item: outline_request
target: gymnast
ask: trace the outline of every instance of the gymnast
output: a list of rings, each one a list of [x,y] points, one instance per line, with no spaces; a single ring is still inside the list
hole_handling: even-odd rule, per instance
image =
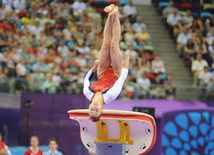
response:
[[[120,93],[122,89],[125,80],[128,74],[128,70],[129,64],[130,54],[123,52],[123,60],[120,52],[119,43],[121,35],[121,29],[118,10],[118,7],[112,4],[103,9],[107,13],[109,13],[104,30],[104,37],[98,60],[95,60],[95,63],[91,70],[87,73],[84,80],[84,84],[83,93],[91,102],[89,106],[89,113],[90,119],[94,122],[99,121],[101,115],[103,110],[103,104],[107,104],[115,100]],[[90,80],[93,76],[93,74],[98,68],[98,72],[99,78],[97,82],[91,85],[90,84]],[[124,60],[124,65],[123,63]]]

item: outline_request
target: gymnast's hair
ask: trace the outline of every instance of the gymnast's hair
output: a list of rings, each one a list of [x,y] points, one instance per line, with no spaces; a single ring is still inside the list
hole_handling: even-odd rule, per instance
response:
[[[95,122],[99,121],[102,114],[102,113],[97,117],[91,117],[91,119],[94,123]]]

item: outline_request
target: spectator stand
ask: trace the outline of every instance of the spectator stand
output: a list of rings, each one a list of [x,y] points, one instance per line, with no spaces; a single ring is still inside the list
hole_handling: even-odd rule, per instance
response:
[[[91,54],[91,51],[96,51],[95,46],[100,47],[102,40],[102,33],[106,16],[103,10],[106,5],[113,4],[119,5],[122,8],[128,5],[131,5],[128,0],[112,1],[103,0],[99,1],[89,1],[81,3],[84,9],[78,10],[81,12],[74,14],[75,10],[72,9],[73,2],[67,2],[57,4],[53,3],[43,4],[43,0],[36,5],[33,0],[30,4],[31,8],[24,5],[23,4],[24,10],[17,13],[13,9],[10,13],[14,16],[7,15],[8,23],[1,22],[0,30],[4,30],[5,24],[10,26],[14,29],[12,34],[7,30],[0,32],[0,37],[6,40],[0,42],[1,46],[0,58],[1,64],[4,64],[4,68],[9,68],[9,74],[4,76],[13,78],[12,83],[7,84],[4,88],[10,88],[1,91],[21,93],[22,92],[37,92],[33,86],[38,77],[40,82],[47,72],[55,73],[54,68],[56,69],[57,75],[53,75],[54,78],[60,76],[61,79],[73,79],[69,81],[70,88],[62,90],[71,90],[67,93],[80,93],[80,91],[74,92],[74,87],[82,84],[82,80],[78,80],[77,73],[82,79],[89,68],[91,67],[93,60],[95,60],[95,55]],[[159,50],[159,48],[155,49],[151,40],[150,27],[145,27],[145,23],[138,17],[142,16],[137,13],[136,17],[128,16],[128,24],[121,20],[121,25],[125,27],[122,33],[122,38],[120,42],[121,49],[125,51],[128,50],[130,44],[132,44],[137,55],[130,64],[133,65],[138,65],[139,69],[143,68],[138,63],[142,57],[146,57],[147,61],[151,63],[155,58],[154,50]],[[184,12],[188,9],[192,10],[192,15],[196,18],[200,16],[206,20],[210,15],[211,11],[209,5],[202,5],[196,2],[192,3],[188,1],[183,2],[178,0],[174,3],[180,10],[179,14],[186,16]],[[157,5],[159,12],[169,5],[169,1],[162,1],[154,0],[153,2]],[[47,71],[41,70],[36,73],[34,66],[38,61],[38,57],[43,57],[44,63],[40,64],[40,69],[48,67]],[[144,30],[140,29],[139,31],[128,32],[129,28],[132,27],[135,22],[138,27],[144,27]],[[13,57],[9,54],[12,47],[17,48],[18,57]],[[155,76],[151,71],[145,76],[151,80],[155,80]],[[63,52],[58,48],[60,45],[60,41],[64,41]],[[160,73],[162,80],[166,80],[166,73]],[[25,65],[17,65],[21,63],[21,59],[25,59]],[[36,21],[39,21],[39,27],[35,29]],[[122,18],[126,19],[125,14],[120,12]],[[27,17],[26,14],[31,11],[31,17]],[[27,27],[23,22],[22,18],[26,19]],[[61,87],[59,90],[63,87],[59,82],[56,87]],[[97,7],[97,12],[93,12],[93,7]],[[90,52],[84,50],[90,47]],[[31,35],[33,28],[35,35]],[[33,8],[37,8],[38,11],[33,10]],[[125,34],[128,36],[125,40]],[[29,22],[33,19],[33,23]],[[81,54],[82,58],[78,58]],[[49,25],[45,23],[50,23],[50,28]],[[129,36],[129,41],[126,40]],[[20,74],[20,69],[23,74]],[[33,46],[30,45],[32,41]],[[101,20],[99,18],[101,14]],[[33,14],[34,11],[36,15]]]
[[[194,18],[193,25],[189,27],[189,32],[192,34],[193,38],[193,43],[191,44],[195,44],[197,48],[196,47],[195,52],[198,53],[198,50],[202,55],[202,59],[206,61],[209,66],[209,71],[213,73],[213,69],[212,65],[213,63],[211,45],[212,47],[210,40],[213,38],[209,36],[213,33],[211,31],[214,25],[212,25],[212,18],[213,20],[212,14],[214,14],[213,3],[211,0],[204,0],[201,4],[201,1],[193,1],[193,2],[188,0],[184,1],[184,2],[180,0],[174,0],[174,6],[178,8],[179,10],[179,14],[183,17],[187,16],[186,15],[186,10],[191,10],[191,16],[195,17]],[[192,54],[187,54],[189,56],[185,56],[187,51],[191,52],[191,50],[186,50],[187,48],[190,49],[190,44],[186,44],[182,50],[182,53],[184,53],[184,55],[180,55],[183,59],[186,66],[190,71],[190,75],[194,75],[195,73],[191,71],[192,62],[197,59],[195,54],[194,56],[193,51],[193,47],[192,49]],[[162,16],[162,12],[163,8],[168,6],[169,4],[167,1],[163,0],[153,0],[154,7],[155,6],[158,10],[159,12]],[[212,93],[208,91],[211,90],[206,87],[206,86],[202,88],[206,91],[204,91],[204,98],[200,99],[205,99],[211,95]],[[176,42],[178,42],[176,40],[177,36],[180,32],[176,35],[171,34]],[[198,47],[202,47],[203,45],[203,50],[199,51]],[[212,83],[213,77],[210,81],[210,85],[212,85]],[[197,44],[197,38],[200,39]],[[182,26],[178,28],[181,30]],[[193,86],[195,87],[195,81]],[[207,92],[209,92],[210,93],[208,95]],[[198,81],[196,84],[198,85]]]
[[[84,73],[91,67],[87,63],[95,61],[93,54],[88,53],[82,48],[82,44],[85,40],[87,43],[86,48],[90,47],[90,52],[95,46],[96,39],[102,40],[102,32],[104,25],[103,21],[106,19],[106,13],[104,13],[104,7],[110,4],[118,5],[122,8],[129,5],[134,8],[136,7],[131,5],[128,0],[113,1],[101,0],[94,1],[80,2],[75,2],[75,6],[73,6],[74,2],[67,3],[67,1],[58,3],[53,2],[45,4],[41,1],[37,5],[34,0],[28,5],[31,7],[27,7],[23,2],[23,10],[17,13],[12,11],[11,13],[14,13],[12,17],[13,22],[17,23],[17,28],[8,20],[8,25],[13,27],[14,43],[8,41],[8,37],[1,45],[1,52],[3,56],[0,58],[3,64],[5,64],[4,68],[9,68],[10,66],[9,61],[14,67],[9,69],[16,74],[9,73],[10,80],[9,85],[7,82],[7,88],[3,80],[2,82],[5,86],[3,91],[8,92],[8,91],[17,93],[26,92],[42,92],[42,88],[35,87],[36,83],[41,86],[41,82],[45,80],[44,77],[49,72],[54,73],[56,71],[57,75],[53,74],[53,83],[56,78],[62,78],[63,80],[55,86],[59,88],[55,91],[59,93],[64,93],[70,90],[68,93],[79,93],[72,90],[77,85],[82,84],[80,80],[76,80],[78,71],[76,70],[81,70],[81,78],[84,77]],[[136,23],[139,32],[134,32],[134,37],[133,44],[135,52],[139,53],[140,48],[143,48],[142,53],[134,59],[136,60],[132,63],[138,66],[138,59],[145,56],[147,60],[151,62],[154,58],[154,48],[151,42],[151,37],[147,32],[147,28],[143,26],[145,25],[141,20],[137,23],[138,18],[129,16],[129,23],[132,28],[132,24]],[[127,50],[130,43],[125,42],[123,34],[120,46],[122,50]],[[10,49],[13,47],[17,47],[17,56],[18,58],[10,56]],[[81,6],[78,13],[71,9],[73,8],[77,5]],[[86,27],[92,27],[87,32],[89,35],[88,42],[85,35],[86,31]],[[100,14],[102,20],[95,24],[93,23]],[[148,73],[147,77],[154,79],[153,73]],[[1,33],[1,37],[4,37],[8,31],[6,31]],[[69,83],[69,88],[64,88],[65,82]],[[0,28],[4,28],[6,23],[2,22]],[[79,55],[83,55],[85,60],[79,59]],[[30,10],[31,12],[30,17],[25,16]],[[38,8],[38,10],[34,16],[34,8]],[[94,34],[99,34],[98,38],[93,38]],[[97,13],[93,11],[93,7],[97,8]],[[23,17],[26,21],[26,26],[24,26]],[[141,32],[142,25],[144,28],[144,33]],[[123,33],[127,33],[128,26]],[[73,79],[66,82],[64,79]],[[31,41],[34,46],[29,46]],[[38,63],[38,58],[43,60]],[[39,66],[36,72],[35,66]],[[10,19],[5,16],[5,20]],[[60,45],[63,40],[64,45]],[[23,65],[21,62],[23,59]],[[48,27],[48,22],[50,26]]]

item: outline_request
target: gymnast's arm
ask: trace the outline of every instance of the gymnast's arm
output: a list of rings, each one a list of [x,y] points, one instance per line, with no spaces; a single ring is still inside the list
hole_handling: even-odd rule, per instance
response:
[[[124,63],[123,68],[129,69],[129,60],[126,60]]]
[[[97,60],[96,60],[94,65],[90,71],[86,74],[84,81],[83,93],[86,97],[87,99],[91,101],[92,96],[93,98],[94,93],[89,90],[90,85],[90,81],[93,76],[94,73],[97,69],[99,65],[99,61]]]

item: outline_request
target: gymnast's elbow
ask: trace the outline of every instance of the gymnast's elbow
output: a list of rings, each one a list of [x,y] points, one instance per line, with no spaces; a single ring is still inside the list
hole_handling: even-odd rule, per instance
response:
[[[113,93],[109,96],[109,97],[111,101],[108,102],[111,102],[113,101],[116,100],[119,95],[119,93],[115,92]]]

